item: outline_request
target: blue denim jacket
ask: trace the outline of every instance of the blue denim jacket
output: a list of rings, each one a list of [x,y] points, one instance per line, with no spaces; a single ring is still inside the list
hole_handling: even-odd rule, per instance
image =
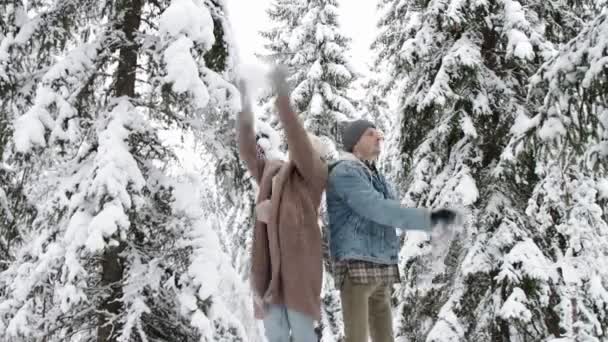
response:
[[[333,168],[329,176],[326,197],[329,220],[330,242],[330,253],[333,260],[357,260],[368,261],[383,264],[397,264],[400,245],[400,241],[396,234],[396,227],[411,230],[430,230],[430,213],[427,209],[404,208],[400,204],[391,188],[383,176],[376,172],[371,171],[365,164],[349,154],[346,160],[339,161]]]

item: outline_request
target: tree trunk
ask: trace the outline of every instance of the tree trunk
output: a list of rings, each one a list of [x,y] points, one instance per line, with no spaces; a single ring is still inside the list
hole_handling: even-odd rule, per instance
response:
[[[143,0],[124,0],[117,3],[118,13],[124,13],[124,17],[120,29],[124,35],[125,40],[120,50],[120,59],[115,76],[114,90],[117,97],[124,96],[135,97],[135,88],[138,54],[139,47],[135,41],[135,36],[139,29],[141,21],[141,12]]]
[[[102,278],[101,285],[105,287],[109,287],[110,294],[102,302],[98,311],[97,342],[105,342],[116,341],[118,334],[116,334],[120,327],[118,322],[112,321],[112,317],[117,317],[120,313],[122,308],[121,299],[123,294],[121,281],[124,267],[123,260],[120,256],[120,253],[124,248],[122,241],[120,246],[107,248],[103,255],[102,264]]]
[[[99,304],[98,313],[97,342],[115,342],[119,335],[120,325],[117,319],[123,309],[121,301],[123,293],[122,288],[122,283],[124,267],[124,260],[120,255],[125,247],[125,242],[121,241],[118,246],[107,247],[103,254],[101,286],[109,288],[110,294]],[[120,60],[115,74],[114,93],[116,97],[126,96],[135,97],[135,88],[139,46],[134,39],[140,27],[141,18],[142,0],[124,0],[117,3],[118,18],[122,15],[122,22],[118,28],[124,36],[125,40],[120,46]]]

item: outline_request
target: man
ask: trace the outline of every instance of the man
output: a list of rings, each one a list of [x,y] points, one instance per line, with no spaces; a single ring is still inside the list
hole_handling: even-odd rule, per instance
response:
[[[313,321],[320,319],[320,297],[322,278],[322,261],[321,236],[318,224],[318,211],[327,179],[327,167],[321,158],[319,140],[308,134],[291,106],[284,71],[277,69],[272,75],[272,82],[278,93],[276,104],[279,118],[285,131],[289,149],[289,162],[268,158],[265,150],[256,142],[253,116],[245,87],[241,83],[242,109],[237,121],[239,153],[259,187],[256,205],[257,218],[254,229],[251,266],[251,277],[254,296],[254,309],[256,318],[264,320],[265,332],[269,342],[284,342],[290,340],[290,334],[296,342],[317,342]]]
[[[367,342],[370,334],[373,342],[394,342],[390,298],[390,290],[393,283],[399,282],[398,255],[400,246],[395,227],[405,229],[430,230],[431,226],[440,222],[448,224],[452,223],[456,216],[454,211],[443,209],[431,213],[425,209],[403,208],[385,179],[375,167],[374,162],[380,153],[382,136],[371,122],[364,120],[359,120],[349,124],[345,129],[343,135],[343,143],[346,154],[331,168],[327,189],[327,199],[330,233],[330,254],[334,264],[334,276],[336,287],[340,289],[345,329],[346,342]]]

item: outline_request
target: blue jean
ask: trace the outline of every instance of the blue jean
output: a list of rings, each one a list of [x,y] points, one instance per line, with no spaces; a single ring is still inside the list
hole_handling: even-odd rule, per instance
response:
[[[294,342],[317,342],[317,337],[314,329],[314,325],[312,317],[286,308],[284,305],[270,305],[267,309],[267,313],[263,320],[265,333],[268,342],[290,342],[290,331]]]

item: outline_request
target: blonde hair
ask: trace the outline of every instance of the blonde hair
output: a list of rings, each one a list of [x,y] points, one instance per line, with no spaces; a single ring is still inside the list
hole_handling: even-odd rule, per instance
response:
[[[314,150],[322,157],[324,157],[328,156],[331,152],[330,148],[327,145],[327,144],[322,141],[322,139],[315,135],[309,132],[308,133],[308,137]]]

